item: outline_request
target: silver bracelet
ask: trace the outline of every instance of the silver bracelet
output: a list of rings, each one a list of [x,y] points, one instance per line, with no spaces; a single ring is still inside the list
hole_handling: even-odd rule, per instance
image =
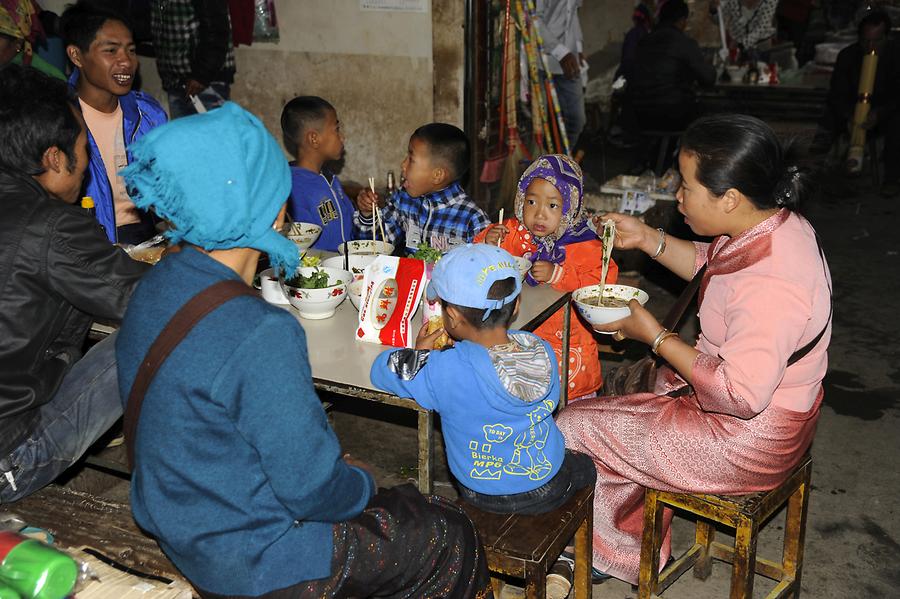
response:
[[[669,330],[664,328],[654,340],[651,347],[652,352],[656,355],[659,355],[659,349],[663,342],[669,338],[678,336],[678,334]]]
[[[659,243],[655,252],[650,258],[656,261],[660,255],[665,251],[666,247],[666,232],[661,228],[656,229],[659,233]]]

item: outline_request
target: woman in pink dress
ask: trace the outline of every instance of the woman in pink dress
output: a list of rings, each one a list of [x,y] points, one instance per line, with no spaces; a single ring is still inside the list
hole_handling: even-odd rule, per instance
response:
[[[774,488],[785,479],[807,451],[815,432],[827,363],[831,308],[830,276],[813,228],[796,210],[808,187],[808,175],[789,163],[772,130],[760,120],[740,115],[722,115],[699,119],[683,134],[678,161],[682,182],[676,194],[679,211],[696,234],[715,238],[708,244],[673,238],[627,215],[607,214],[617,225],[616,249],[641,249],[686,281],[706,265],[699,296],[700,337],[693,346],[668,333],[648,311],[632,300],[630,317],[598,329],[647,343],[669,365],[660,369],[655,392],[587,400],[571,404],[557,419],[569,447],[592,456],[597,468],[593,545],[595,568],[633,584],[638,578],[645,487],[683,492],[741,494]],[[666,514],[661,564],[669,556],[671,512]]]

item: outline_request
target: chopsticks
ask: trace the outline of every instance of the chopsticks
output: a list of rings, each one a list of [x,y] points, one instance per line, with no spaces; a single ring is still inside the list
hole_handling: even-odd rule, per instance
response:
[[[601,290],[598,301],[598,306],[602,304],[603,299],[606,293],[607,285],[606,279],[610,260],[616,234],[616,224],[614,220],[609,219],[603,222],[603,231],[601,236],[602,244],[601,273],[601,281],[600,279]]]
[[[504,209],[502,206],[499,211],[498,220],[498,225],[503,225]],[[502,240],[502,236],[498,236],[497,243],[498,248],[501,244]]]
[[[386,242],[386,239],[383,226],[383,221],[379,206],[375,203],[373,206],[373,213],[372,236],[373,244],[376,240],[376,228],[375,224],[376,222],[381,233],[382,241]],[[375,177],[368,177],[369,186],[374,196],[376,194],[375,189]]]

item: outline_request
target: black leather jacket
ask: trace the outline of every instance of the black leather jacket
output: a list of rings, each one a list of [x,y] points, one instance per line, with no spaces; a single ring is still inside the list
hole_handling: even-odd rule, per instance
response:
[[[122,319],[133,286],[149,266],[132,260],[120,249],[111,245],[95,220],[82,209],[51,197],[30,177],[0,172],[0,333],[0,459],[22,443],[37,424],[37,408],[51,400],[67,371],[81,356],[81,350],[93,318],[115,321]]]
[[[632,78],[628,81],[627,92],[633,104],[637,106],[660,106],[693,103],[695,96],[694,88],[695,82],[704,87],[712,86],[715,82],[716,74],[715,68],[703,55],[697,42],[672,25],[660,25],[649,34],[641,39],[637,46]]]

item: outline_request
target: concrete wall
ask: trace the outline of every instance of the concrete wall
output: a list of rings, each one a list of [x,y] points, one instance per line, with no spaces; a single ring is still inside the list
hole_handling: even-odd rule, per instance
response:
[[[280,138],[279,118],[282,106],[295,95],[321,95],[336,107],[346,138],[347,157],[343,177],[363,181],[370,175],[381,180],[388,169],[397,171],[405,153],[409,135],[416,127],[433,119],[432,13],[362,11],[357,0],[275,0],[281,38],[278,44],[255,44],[236,51],[237,73],[232,98],[259,115],[273,133]]]
[[[465,44],[465,3],[461,0],[436,0],[432,3],[433,15],[432,22],[433,40],[434,98],[434,121],[450,123],[462,128],[464,112]]]
[[[579,14],[584,38],[584,56],[590,56],[601,50],[610,43],[621,44],[625,34],[632,27],[631,16],[635,2],[629,0],[584,0],[582,7]]]
[[[439,119],[462,125],[463,50],[463,1],[439,0],[433,16],[429,0],[429,12],[361,11],[359,0],[275,0],[281,40],[277,43],[256,43],[236,49],[237,74],[231,98],[259,116],[280,141],[280,112],[285,103],[297,95],[320,95],[336,107],[346,138],[347,157],[342,177],[364,182],[370,174],[381,181],[389,168],[398,172],[410,134],[416,127],[435,119],[435,101],[440,102]],[[153,59],[141,57],[142,88],[166,104]],[[71,0],[41,0],[42,7],[60,13]],[[441,67],[437,75],[432,66],[433,43]],[[433,32],[432,17],[440,24]]]

